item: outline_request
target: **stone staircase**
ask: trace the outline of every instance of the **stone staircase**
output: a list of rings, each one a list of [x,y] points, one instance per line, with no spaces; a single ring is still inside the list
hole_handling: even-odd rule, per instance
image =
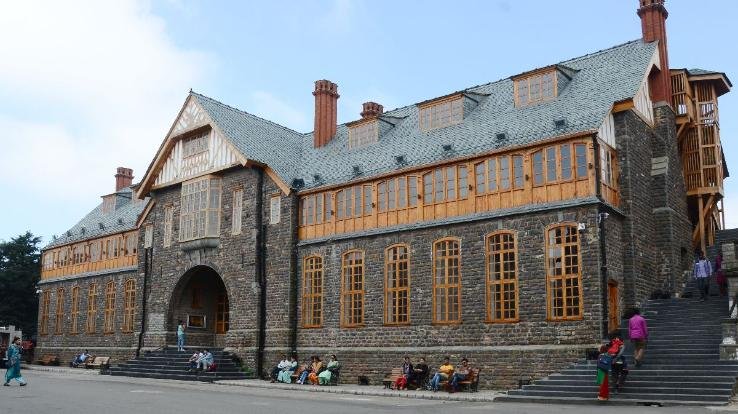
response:
[[[218,380],[232,380],[249,378],[233,360],[231,354],[220,349],[210,349],[218,368],[216,372],[188,372],[189,365],[188,361],[194,350],[186,351],[180,351],[164,348],[166,349],[149,352],[140,357],[110,368],[110,375],[119,376],[196,381],[203,381],[210,382]]]
[[[728,316],[728,298],[711,296],[708,301],[702,302],[695,298],[683,298],[648,301],[643,316],[647,319],[649,330],[649,341],[643,365],[636,369],[632,356],[633,350],[628,340],[625,353],[630,371],[622,391],[618,394],[614,394],[614,384],[611,383],[610,403],[654,405],[726,405],[732,397],[738,374],[738,361],[719,361],[719,345],[722,340],[721,321]],[[518,390],[513,390],[495,401],[559,402],[570,403],[589,401],[597,402],[598,387],[595,383],[596,361],[580,361],[560,372],[539,380]],[[693,287],[689,285],[687,291],[693,291]]]

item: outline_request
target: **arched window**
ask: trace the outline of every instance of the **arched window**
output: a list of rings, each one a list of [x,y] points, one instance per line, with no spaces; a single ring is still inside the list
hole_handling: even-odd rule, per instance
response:
[[[304,328],[308,328],[321,327],[323,322],[323,314],[322,310],[323,298],[323,259],[319,256],[311,256],[305,258],[303,264],[303,284],[302,307],[302,319]]]
[[[487,272],[487,321],[492,322],[515,322],[519,319],[517,308],[518,301],[517,280],[517,248],[515,236],[512,232],[501,231],[487,235],[486,242]]]
[[[408,324],[410,321],[409,317],[410,303],[410,269],[409,251],[407,245],[395,245],[387,248],[385,252],[385,324],[391,325]]]
[[[460,267],[461,255],[459,239],[451,238],[436,241],[433,245],[433,323],[448,324],[461,322],[461,271]]]
[[[105,300],[104,321],[104,333],[114,333],[115,304],[115,284],[112,280],[106,284]]]
[[[56,303],[55,322],[55,329],[54,334],[62,334],[63,332],[64,305],[64,288],[58,288],[57,291]]]
[[[553,320],[570,320],[582,318],[582,305],[580,244],[576,224],[565,224],[549,228],[546,235],[547,301],[548,319]]]
[[[39,331],[40,335],[47,335],[48,333],[49,308],[50,306],[50,290],[46,290],[42,293],[41,308],[41,312]]]
[[[132,332],[133,330],[135,311],[136,284],[135,280],[131,279],[126,281],[124,288],[124,311],[122,329],[123,332]]]
[[[353,327],[362,326],[364,322],[364,255],[363,251],[353,250],[343,254],[342,259],[341,300],[341,327]]]
[[[97,287],[96,283],[91,283],[88,288],[87,318],[86,325],[86,332],[92,334],[96,332],[97,303]]]
[[[78,285],[72,288],[71,316],[70,334],[78,334],[79,306],[79,299],[80,301],[79,295],[80,289]]]

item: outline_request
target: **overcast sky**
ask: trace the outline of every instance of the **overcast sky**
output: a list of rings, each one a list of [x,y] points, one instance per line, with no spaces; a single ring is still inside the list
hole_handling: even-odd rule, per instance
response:
[[[305,133],[313,128],[313,82],[324,77],[339,84],[339,122],[356,120],[363,101],[374,100],[392,109],[620,44],[641,37],[637,0],[393,1],[199,1],[177,0],[153,2],[131,0],[97,1],[21,1],[4,2],[0,16],[0,225],[0,241],[29,230],[48,241],[53,234],[62,234],[100,202],[99,196],[113,191],[115,167],[132,167],[138,182],[177,114],[190,88],[223,102]],[[698,14],[693,1],[675,0],[666,3],[670,14],[667,24],[670,67],[695,67],[722,71],[738,82],[738,59],[736,55],[738,1],[701,1]],[[728,163],[736,176],[725,180],[728,227],[738,227],[738,92],[733,92],[720,98],[721,136]]]

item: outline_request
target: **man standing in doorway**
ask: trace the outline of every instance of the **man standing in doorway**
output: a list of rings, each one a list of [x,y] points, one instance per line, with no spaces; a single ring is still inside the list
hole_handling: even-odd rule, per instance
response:
[[[704,254],[701,250],[698,254],[698,258],[694,265],[693,273],[699,292],[701,301],[706,301],[709,293],[709,278],[712,273],[712,268],[710,262],[705,258]]]
[[[185,328],[184,324],[182,320],[178,320],[177,335],[177,343],[178,351],[184,351],[185,341]]]

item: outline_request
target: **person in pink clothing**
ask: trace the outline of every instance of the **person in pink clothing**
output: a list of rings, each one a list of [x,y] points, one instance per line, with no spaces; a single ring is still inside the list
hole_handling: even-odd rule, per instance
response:
[[[630,317],[628,327],[630,340],[634,345],[635,350],[634,355],[635,363],[636,367],[640,367],[642,363],[648,337],[648,332],[646,320],[640,315],[640,310],[636,308],[632,310],[632,316]]]

